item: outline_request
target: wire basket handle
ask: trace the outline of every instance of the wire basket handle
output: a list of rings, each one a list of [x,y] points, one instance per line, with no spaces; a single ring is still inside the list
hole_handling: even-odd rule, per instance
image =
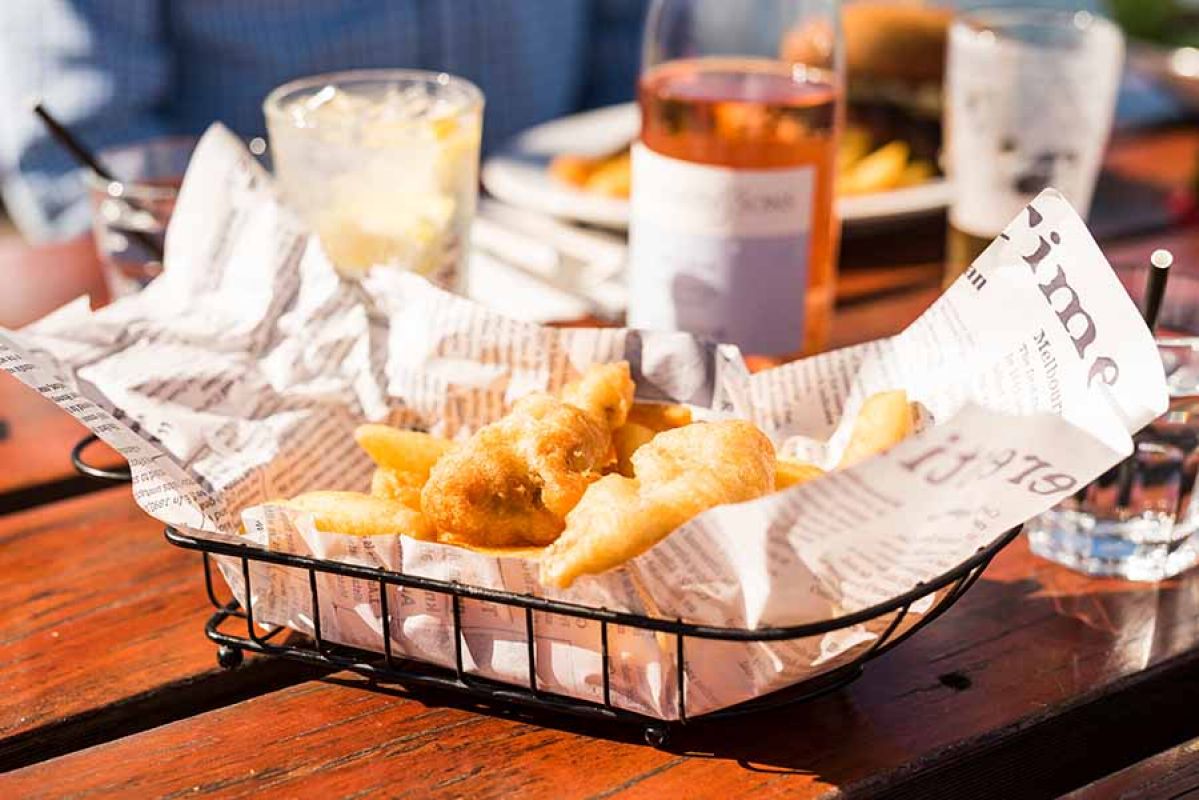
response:
[[[95,434],[90,434],[78,442],[71,451],[71,461],[76,470],[83,475],[89,477],[114,483],[131,483],[131,472],[128,464],[122,467],[110,468],[97,467],[87,463],[83,458],[84,452],[93,444],[100,440]]]

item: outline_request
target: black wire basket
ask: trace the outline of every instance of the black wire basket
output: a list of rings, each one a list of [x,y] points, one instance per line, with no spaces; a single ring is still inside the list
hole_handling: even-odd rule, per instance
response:
[[[776,642],[803,639],[890,618],[870,646],[841,666],[788,688],[696,719],[727,717],[809,699],[844,686],[862,674],[865,663],[892,648],[944,613],[972,586],[998,552],[1018,535],[1020,528],[1011,529],[952,570],[886,602],[851,614],[796,626],[751,629],[715,627],[609,610],[280,552],[268,551],[252,546],[198,538],[168,527],[165,536],[173,545],[203,552],[206,589],[216,611],[205,626],[208,637],[219,645],[218,660],[225,668],[239,665],[244,651],[281,656],[313,664],[350,670],[379,681],[454,690],[486,702],[516,703],[586,717],[639,724],[648,743],[661,746],[675,726],[687,724],[687,641],[693,638],[734,642]],[[677,666],[675,687],[679,721],[664,721],[612,704],[608,627],[615,625],[672,636]],[[292,636],[285,642],[278,636],[288,628],[276,625],[260,633],[252,612],[233,600],[223,602],[217,597],[212,578],[211,554],[238,558],[247,596],[252,596],[250,562],[275,564],[307,571],[312,613],[313,637]],[[582,700],[547,690],[538,684],[535,645],[537,633],[534,612],[544,612],[599,623],[602,665],[602,703]],[[518,610],[524,619],[528,669],[524,686],[502,683],[465,672],[460,608],[464,599],[487,601]],[[397,657],[392,651],[388,586],[423,590],[448,597],[452,611],[453,669]],[[322,636],[317,574],[335,575],[378,584],[382,615],[378,653],[331,643]],[[931,606],[913,623],[898,632],[915,604],[931,598]],[[240,628],[232,619],[244,620],[244,633]]]
[[[451,690],[488,704],[511,704],[640,726],[648,743],[661,747],[676,728],[698,720],[715,720],[804,701],[844,687],[861,675],[866,663],[894,647],[943,614],[973,585],[996,555],[1020,533],[1021,526],[1010,529],[951,570],[883,603],[850,614],[795,626],[748,629],[702,625],[587,606],[259,548],[253,545],[195,537],[169,526],[165,536],[172,545],[202,553],[206,593],[215,610],[205,626],[205,634],[218,645],[217,660],[225,669],[238,667],[246,651],[352,671],[379,682]],[[687,713],[687,640],[764,643],[794,641],[873,623],[882,629],[875,640],[845,663],[794,685],[734,706],[694,717]],[[674,687],[678,720],[665,721],[613,704],[608,630],[613,625],[672,637],[676,663]],[[598,623],[602,674],[602,701],[596,703],[552,691],[538,684],[535,611]],[[239,562],[245,597],[253,597],[250,563],[272,564],[306,571],[313,619],[311,636],[285,634],[287,626],[258,627],[252,608],[245,608],[236,599],[220,600],[213,582],[212,556],[226,556]],[[463,668],[462,600],[487,601],[517,610],[524,620],[528,670],[522,686],[473,675]],[[422,590],[449,598],[452,615],[453,667],[443,667],[393,654],[388,587]],[[377,584],[382,614],[379,648],[366,650],[329,642],[322,634],[317,575],[334,575]],[[89,467],[85,473],[111,481],[129,480],[115,472],[101,476]],[[72,457],[84,472],[80,446]],[[918,614],[912,608],[927,601],[928,607]]]

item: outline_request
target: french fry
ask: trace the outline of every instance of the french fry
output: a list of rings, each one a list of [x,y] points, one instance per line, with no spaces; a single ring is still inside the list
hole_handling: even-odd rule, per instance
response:
[[[907,166],[911,148],[905,142],[897,140],[884,145],[860,160],[845,173],[839,177],[837,190],[839,194],[848,196],[874,193],[894,188],[898,185]]]
[[[631,192],[631,156],[627,151],[599,164],[585,181],[584,188],[590,192],[611,197],[628,198]]]
[[[583,188],[597,167],[597,163],[595,159],[583,156],[564,154],[552,159],[549,166],[549,172],[554,178],[577,188]]]
[[[776,461],[775,490],[782,490],[820,477],[826,474],[824,470],[814,464],[779,458]]]
[[[317,529],[321,531],[359,536],[402,534],[421,539],[430,539],[434,535],[429,524],[421,514],[395,501],[355,492],[335,491],[315,491],[300,495],[282,503],[287,507],[309,512],[313,515]]]
[[[898,186],[903,187],[913,186],[923,184],[935,175],[935,169],[932,163],[926,160],[913,160],[905,168],[900,178]]]
[[[848,467],[894,446],[911,434],[914,427],[914,412],[904,390],[892,390],[874,394],[866,398],[861,407],[852,429],[849,441],[843,453],[839,466]]]
[[[863,128],[851,125],[846,127],[838,144],[836,156],[836,168],[838,175],[844,174],[847,170],[856,164],[870,152],[871,140],[869,132]]]
[[[613,443],[616,453],[618,473],[626,477],[634,477],[634,472],[631,459],[638,448],[652,440],[656,432],[650,428],[634,422],[629,422],[613,431]]]
[[[657,432],[684,426],[692,422],[692,413],[689,407],[681,405],[669,405],[645,403],[634,403],[628,415],[628,422],[635,423]]]
[[[422,484],[414,473],[404,473],[380,467],[376,469],[372,477],[371,489],[370,494],[375,497],[398,502],[407,507],[416,511],[420,511],[420,499]]]
[[[624,425],[633,402],[634,387],[627,362],[590,368],[582,376],[564,385],[558,394],[562,401],[602,419],[608,427],[613,429]]]
[[[431,468],[441,456],[453,447],[452,442],[422,432],[398,429],[390,426],[377,424],[365,424],[355,429],[355,440],[378,466],[400,473],[412,473],[418,477],[421,484],[427,479]]]

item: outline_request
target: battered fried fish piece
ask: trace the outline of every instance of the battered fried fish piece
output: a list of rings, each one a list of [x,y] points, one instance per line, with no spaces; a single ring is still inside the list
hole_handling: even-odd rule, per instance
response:
[[[563,390],[564,400],[540,392],[521,399],[507,416],[477,431],[471,438],[442,457],[434,466],[421,494],[421,508],[444,541],[478,547],[541,546],[553,541],[565,527],[565,517],[606,464],[613,460],[612,427],[623,423],[632,400],[633,386],[626,363],[592,367],[579,381]]]
[[[693,424],[660,433],[633,453],[634,478],[611,474],[591,485],[566,519],[566,528],[559,538],[544,551],[540,569],[543,583],[567,588],[581,574],[597,574],[617,566],[649,549],[679,526],[701,512],[718,505],[746,501],[774,491],[775,455],[771,441],[754,425],[742,420]]]
[[[631,378],[628,362],[621,362],[592,366],[578,380],[568,384],[561,391],[562,400],[602,420],[610,431],[624,425],[633,406],[634,383]]]

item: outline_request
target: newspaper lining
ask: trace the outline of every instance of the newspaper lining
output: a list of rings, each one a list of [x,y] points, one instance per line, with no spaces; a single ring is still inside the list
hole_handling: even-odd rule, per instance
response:
[[[736,350],[681,334],[607,329],[547,329],[507,319],[396,270],[376,270],[360,284],[340,281],[313,240],[278,203],[269,178],[229,132],[217,125],[201,140],[184,183],[167,239],[168,270],[142,293],[92,313],[80,300],[19,332],[0,331],[0,366],[62,406],[130,460],[136,501],[152,516],[194,534],[475,585],[711,625],[748,628],[797,624],[863,609],[946,572],[1011,527],[1057,503],[1132,451],[1130,435],[1166,409],[1166,388],[1153,340],[1086,228],[1064,199],[1052,190],[1041,194],[938,302],[902,334],[750,375]],[[755,501],[709,510],[625,566],[561,591],[539,585],[535,564],[397,536],[357,537],[317,532],[309,516],[269,503],[311,489],[366,489],[373,466],[352,441],[356,424],[380,420],[457,439],[498,416],[527,391],[557,388],[593,362],[629,360],[642,400],[689,403],[704,417],[738,416],[754,420],[785,454],[834,466],[860,402],[874,391],[903,387],[922,409],[923,432],[863,464]],[[767,644],[687,640],[687,711],[691,716],[723,708],[834,669],[872,642],[891,619],[808,639]],[[677,718],[675,637],[616,626],[609,629],[613,704],[665,719]],[[537,612],[536,673],[540,688],[590,700],[602,699],[599,624]],[[466,671],[523,685],[528,681],[524,611],[468,599],[461,606]],[[392,652],[447,667],[455,661],[448,596],[390,586]],[[370,582],[319,574],[322,633],[328,640],[381,651],[383,633],[378,585]],[[250,562],[255,620],[312,632],[307,571]],[[235,596],[246,602],[240,560],[219,559]]]

